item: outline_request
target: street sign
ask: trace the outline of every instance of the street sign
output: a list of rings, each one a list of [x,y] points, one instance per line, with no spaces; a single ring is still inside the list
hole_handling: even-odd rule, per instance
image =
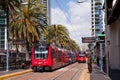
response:
[[[96,40],[96,38],[94,37],[83,37],[82,39],[82,43],[94,43]]]
[[[105,34],[99,34],[95,35],[98,36],[98,40],[96,40],[100,43],[104,43],[105,41]]]
[[[105,34],[98,34],[95,36],[105,36]]]
[[[104,40],[100,40],[99,38],[98,42],[100,43],[104,43],[106,41]]]
[[[25,43],[24,40],[13,40],[13,45],[23,45]]]

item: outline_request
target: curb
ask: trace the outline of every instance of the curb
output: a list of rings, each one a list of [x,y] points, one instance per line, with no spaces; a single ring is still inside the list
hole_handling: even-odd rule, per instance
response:
[[[79,80],[90,80],[90,73],[88,73],[87,64],[86,66],[82,72],[81,76],[80,76]]]
[[[32,69],[28,69],[28,70],[17,72],[13,73],[0,76],[0,80],[2,80],[12,77],[19,75],[21,75],[27,73],[32,72]]]

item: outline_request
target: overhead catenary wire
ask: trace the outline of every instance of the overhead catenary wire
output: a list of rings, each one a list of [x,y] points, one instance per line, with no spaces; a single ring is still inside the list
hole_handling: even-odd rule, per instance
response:
[[[73,25],[71,21],[67,16],[63,10],[63,9],[58,1],[59,0],[55,0],[58,5],[58,6],[62,11],[64,15],[70,23],[72,26],[73,28]]]
[[[65,13],[58,0],[55,0],[58,6],[61,10],[66,18],[70,23],[70,24],[72,27],[73,29],[74,27],[71,21]],[[74,31],[73,33],[77,36],[76,32]]]

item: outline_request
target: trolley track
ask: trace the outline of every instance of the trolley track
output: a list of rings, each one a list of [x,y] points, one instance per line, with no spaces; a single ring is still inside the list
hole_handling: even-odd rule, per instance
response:
[[[70,65],[69,65],[65,67],[59,69],[51,72],[34,72],[36,73],[32,72],[22,75],[18,76],[7,79],[5,80],[80,80],[78,79],[84,67],[84,64],[81,64],[75,63]],[[67,78],[67,79],[64,78],[68,77]]]
[[[66,77],[66,75],[70,75],[69,78],[66,79],[66,80],[76,80],[77,74],[79,74],[82,71],[82,68],[84,65],[78,65],[78,66],[76,66],[78,64],[74,65],[74,66],[64,72],[51,79],[51,80],[63,80]],[[81,69],[80,68],[81,68]],[[72,72],[72,73],[71,72]],[[71,74],[70,74],[71,73]],[[68,76],[67,76],[68,77]]]
[[[55,80],[69,71],[76,66],[76,65],[66,71],[58,75],[54,78],[51,80]]]

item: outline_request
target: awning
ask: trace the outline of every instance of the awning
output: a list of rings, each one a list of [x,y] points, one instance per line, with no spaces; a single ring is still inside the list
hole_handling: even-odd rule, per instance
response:
[[[112,9],[111,13],[109,15],[107,23],[108,25],[112,23],[118,19],[120,15],[120,0],[117,0],[113,8]]]

